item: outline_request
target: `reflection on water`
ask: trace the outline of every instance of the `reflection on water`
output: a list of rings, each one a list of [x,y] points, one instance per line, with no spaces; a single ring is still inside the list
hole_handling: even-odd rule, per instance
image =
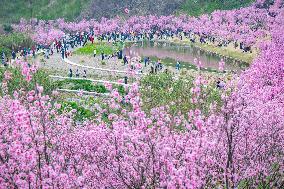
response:
[[[189,44],[188,46],[175,44],[168,42],[156,42],[152,41],[150,42],[138,42],[131,45],[132,46],[124,48],[124,53],[129,56],[131,55],[138,55],[142,57],[156,57],[162,59],[170,58],[171,59],[182,62],[185,64],[194,64],[194,59],[196,58],[202,62],[202,67],[207,68],[218,69],[221,58],[213,53],[203,51]],[[231,59],[225,59],[226,64],[225,65],[225,70],[230,70],[239,71],[245,68],[246,65]],[[175,66],[175,63],[171,65]]]

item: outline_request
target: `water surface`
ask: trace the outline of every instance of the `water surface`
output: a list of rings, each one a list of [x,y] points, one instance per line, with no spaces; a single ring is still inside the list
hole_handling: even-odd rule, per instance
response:
[[[124,53],[129,56],[138,55],[142,57],[156,57],[163,60],[164,59],[176,61],[168,65],[171,66],[175,66],[175,62],[177,61],[182,62],[182,67],[189,68],[193,67],[195,58],[202,62],[202,67],[214,70],[218,70],[219,64],[222,58],[215,54],[201,50],[190,44],[188,45],[181,45],[169,42],[155,42],[153,41],[147,42],[143,41],[145,42],[140,42],[134,43],[124,49]],[[234,71],[238,72],[242,70],[248,66],[244,63],[238,62],[232,59],[225,59],[225,70]]]

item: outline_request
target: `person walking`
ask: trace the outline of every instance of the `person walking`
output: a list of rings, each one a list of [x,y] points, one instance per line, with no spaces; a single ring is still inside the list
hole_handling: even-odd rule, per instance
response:
[[[87,78],[87,74],[85,69],[83,72],[83,78]]]
[[[161,59],[159,59],[157,63],[158,70],[162,70],[163,66],[162,65]]]
[[[77,68],[76,73],[76,77],[79,78],[79,70]]]
[[[217,87],[219,89],[224,89],[225,85],[224,81],[219,78],[217,82],[216,88]]]
[[[94,41],[94,37],[91,35],[89,38],[89,39],[93,45]]]
[[[4,65],[6,65],[6,57],[4,52],[2,52],[2,56],[1,57],[3,66]]]
[[[65,59],[65,55],[64,48],[61,48],[61,53],[62,59]]]
[[[154,64],[155,69],[154,71],[155,75],[158,71],[159,67],[159,64],[160,63],[156,62]]]
[[[144,58],[144,64],[146,68],[147,66],[147,57]]]
[[[126,76],[124,76],[124,84],[128,84],[128,77]]]
[[[36,50],[34,46],[32,48],[32,55],[35,60],[36,53],[35,50]]]
[[[146,68],[147,66],[148,64],[149,66],[150,58],[149,57],[145,57],[144,62]]]
[[[12,59],[15,60],[16,58],[16,53],[13,49],[12,54]]]
[[[94,56],[95,58],[97,53],[96,49],[95,48],[93,52]]]
[[[102,60],[106,59],[105,58],[105,56],[103,52],[102,51],[101,56]]]
[[[123,59],[124,65],[128,64],[128,61],[126,55],[125,55]]]
[[[176,66],[176,68],[179,72],[181,65],[179,64],[181,63],[177,61]]]
[[[72,78],[73,74],[73,72],[71,68],[69,70],[69,77]]]

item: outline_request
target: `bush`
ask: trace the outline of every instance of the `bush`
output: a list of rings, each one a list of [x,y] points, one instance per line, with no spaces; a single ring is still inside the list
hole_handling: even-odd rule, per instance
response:
[[[6,56],[10,57],[11,55],[12,49],[19,50],[21,46],[22,47],[27,47],[27,48],[32,46],[33,44],[32,39],[26,35],[21,33],[10,33],[12,34],[0,35],[0,52],[5,52]]]
[[[143,101],[143,109],[147,112],[156,107],[165,106],[169,106],[171,114],[176,115],[179,113],[187,114],[189,109],[200,109],[206,114],[208,114],[210,105],[216,103],[220,107],[222,104],[221,95],[221,91],[216,89],[215,83],[203,84],[200,85],[200,94],[202,95],[197,103],[192,102],[195,97],[193,90],[196,89],[194,82],[199,79],[192,76],[186,75],[176,80],[174,75],[163,73],[156,75],[150,75],[143,78],[141,82],[141,93]]]
[[[21,89],[25,89],[26,91],[33,90],[34,88],[35,83],[40,85],[44,87],[45,91],[44,94],[51,94],[52,92],[56,87],[55,83],[54,83],[50,80],[48,75],[45,70],[37,70],[35,74],[33,76],[31,82],[26,81],[25,77],[21,74],[21,72],[19,68],[6,68],[0,67],[0,83],[2,83],[4,76],[5,71],[7,71],[11,73],[12,80],[11,78],[8,82],[8,92],[11,96],[13,93],[13,92]],[[0,92],[1,94],[1,90]]]
[[[60,80],[62,81],[58,81],[54,82],[54,85],[58,88],[62,88],[74,90],[82,90],[90,92],[105,93],[109,92],[103,84],[95,84],[91,81],[85,80]],[[113,88],[117,89],[120,94],[125,94],[125,91],[124,86],[118,85],[114,85]]]
[[[88,119],[92,119],[90,118],[94,117],[94,113],[91,111],[81,106],[80,106],[75,102],[61,101],[63,102],[59,102],[61,105],[61,109],[58,111],[61,113],[65,112],[69,112],[73,110],[77,110],[76,111],[74,115],[74,119],[77,121],[82,121]]]
[[[13,27],[9,24],[4,24],[3,26],[3,30],[7,33],[11,33],[13,31]]]
[[[253,2],[253,0],[241,0],[243,1],[229,0],[224,1],[218,0],[186,0],[186,2],[182,5],[181,10],[181,11],[189,14],[193,16],[198,16],[204,14],[208,14],[216,10],[227,10],[234,9],[247,6]]]

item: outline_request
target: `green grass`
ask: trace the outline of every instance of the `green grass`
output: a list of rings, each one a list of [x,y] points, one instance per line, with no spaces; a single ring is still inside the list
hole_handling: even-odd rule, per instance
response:
[[[96,50],[97,55],[101,55],[99,54],[104,53],[106,55],[110,55],[117,52],[117,51],[122,49],[123,48],[123,44],[119,43],[107,44],[109,43],[100,42],[102,43],[89,44],[85,45],[85,46],[78,49],[74,52],[75,54],[88,55],[93,55],[95,48]]]
[[[1,0],[0,13],[0,24],[15,22],[19,21],[21,17],[22,18],[37,18],[46,20],[51,19],[63,18],[67,20],[74,20],[92,4],[92,0]],[[217,9],[232,9],[241,7],[249,5],[254,0],[186,0],[176,12],[189,14],[195,16],[205,13],[210,13]]]
[[[70,80],[66,79],[66,80],[55,81],[54,84],[57,88],[61,88],[73,90],[82,90],[90,92],[105,93],[109,92],[103,84],[95,84],[91,81],[87,80]],[[116,88],[120,94],[125,94],[125,90],[123,86],[119,85],[113,85],[115,86],[112,88]]]
[[[95,117],[95,112],[93,112],[87,109],[82,106],[79,105],[75,102],[66,101],[62,101],[58,103],[62,104],[61,105],[61,108],[59,109],[59,113],[63,113],[64,111],[66,112],[70,112],[72,110],[76,110],[76,112],[74,116],[74,119],[77,121],[90,120]]]
[[[238,8],[247,6],[251,4],[255,0],[186,0],[186,2],[181,6],[180,11],[181,13],[185,13],[194,16],[198,16],[202,14],[207,14],[211,13],[215,10],[225,10],[236,9]]]
[[[0,23],[6,23],[15,22],[22,18],[29,18],[34,17],[32,18],[47,19],[56,19],[61,17],[67,20],[73,20],[80,15],[81,11],[83,10],[90,4],[91,0],[52,0],[2,0],[0,8]]]
[[[210,80],[207,86],[203,85],[201,87],[201,98],[204,98],[204,101],[194,105],[191,101],[192,97],[192,93],[191,89],[195,86],[194,83],[195,77],[190,75],[185,75],[180,77],[176,80],[172,74],[160,73],[158,74],[151,74],[146,76],[142,78],[141,83],[141,95],[143,103],[143,108],[148,114],[152,108],[163,106],[169,106],[169,108],[171,115],[177,115],[179,112],[183,114],[187,114],[189,110],[200,109],[205,113],[209,113],[210,104],[214,102],[218,104],[218,107],[221,107],[222,102],[221,95],[222,92],[215,87],[215,83],[214,79]]]
[[[256,56],[256,53],[245,53],[228,48],[222,48],[218,47],[208,44],[194,43],[194,45],[204,50],[216,53],[216,54],[227,57],[231,57],[233,59],[241,61],[245,64],[247,65],[251,63]]]
[[[7,58],[11,56],[12,49],[13,49],[17,50],[20,46],[25,47],[31,47],[33,43],[32,39],[26,35],[25,35],[21,33],[9,33],[11,34],[0,35],[0,53],[4,52]]]

